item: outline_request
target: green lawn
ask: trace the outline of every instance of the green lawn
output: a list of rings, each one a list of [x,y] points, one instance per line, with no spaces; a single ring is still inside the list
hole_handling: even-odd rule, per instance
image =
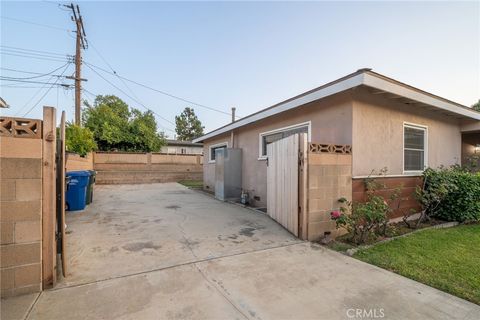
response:
[[[474,225],[465,225],[444,229],[431,229],[419,232],[385,243],[381,243],[370,248],[359,251],[353,256],[361,260],[400,274],[480,305],[480,224]]]
[[[202,188],[203,186],[203,181],[201,180],[182,180],[177,182],[187,187],[192,188]]]

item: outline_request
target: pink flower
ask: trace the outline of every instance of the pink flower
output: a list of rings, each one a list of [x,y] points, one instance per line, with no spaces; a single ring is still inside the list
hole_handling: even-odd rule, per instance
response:
[[[337,219],[343,214],[340,211],[336,210],[334,211],[332,211],[331,214],[331,218],[333,219]]]

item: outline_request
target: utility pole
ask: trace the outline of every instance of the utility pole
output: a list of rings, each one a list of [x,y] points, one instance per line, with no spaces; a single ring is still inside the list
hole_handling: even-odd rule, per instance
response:
[[[69,5],[63,5],[72,10],[73,16],[70,18],[75,22],[76,26],[76,43],[75,66],[75,75],[73,78],[75,81],[75,124],[81,126],[81,82],[87,80],[81,78],[81,63],[82,65],[81,50],[83,49],[85,50],[88,46],[82,18],[80,11],[79,6],[72,3]]]

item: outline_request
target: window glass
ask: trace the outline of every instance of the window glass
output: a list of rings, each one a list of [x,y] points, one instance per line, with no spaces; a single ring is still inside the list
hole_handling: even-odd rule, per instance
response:
[[[216,155],[216,150],[221,149],[227,148],[226,147],[226,145],[221,145],[223,146],[219,146],[210,148],[210,161],[215,161]]]
[[[425,131],[422,129],[417,129],[409,127],[405,127],[405,148],[415,149],[419,149],[423,150],[424,148],[424,137]]]
[[[425,168],[425,135],[426,131],[422,128],[414,128],[405,126],[404,131],[404,171],[423,171]]]
[[[279,140],[290,136],[297,133],[308,133],[308,126],[305,126],[297,128],[289,129],[283,131],[270,134],[262,135],[262,156],[266,156],[267,152],[267,145],[274,142]]]

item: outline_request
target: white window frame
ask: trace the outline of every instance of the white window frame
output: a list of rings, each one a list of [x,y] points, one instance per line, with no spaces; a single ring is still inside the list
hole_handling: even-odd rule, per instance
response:
[[[300,123],[292,125],[285,127],[279,128],[265,132],[260,133],[259,136],[259,146],[258,144],[259,155],[258,160],[266,160],[267,156],[262,154],[263,148],[262,149],[263,138],[264,136],[273,134],[281,132],[299,128],[304,127],[308,127],[307,139],[309,143],[310,141],[311,143],[311,121],[307,121],[307,122]]]
[[[417,175],[423,173],[424,170],[429,166],[428,163],[428,148],[429,150],[428,141],[428,126],[414,123],[407,122],[403,122],[402,146],[402,166],[403,174],[406,175]],[[405,170],[405,128],[410,128],[424,131],[424,169],[422,170]]]
[[[224,147],[228,148],[228,142],[226,141],[224,142],[222,142],[215,144],[209,146],[209,152],[208,159],[209,159],[208,163],[215,163],[216,161],[212,159],[211,160],[212,153],[212,149],[215,148],[226,146]]]

